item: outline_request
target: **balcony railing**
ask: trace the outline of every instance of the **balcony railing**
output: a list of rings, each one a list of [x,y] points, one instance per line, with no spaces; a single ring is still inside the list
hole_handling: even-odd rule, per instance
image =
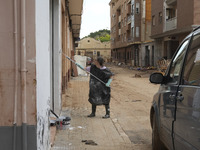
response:
[[[177,0],[166,0],[166,4],[168,5],[172,5],[176,4]]]
[[[128,0],[127,3],[127,4],[132,2],[130,1],[132,0]]]
[[[131,15],[129,15],[127,20],[127,24],[130,24],[131,22]]]
[[[130,15],[131,13],[131,4],[128,4],[127,6],[128,8],[127,15]]]
[[[166,26],[165,31],[167,31],[172,30],[177,28],[177,17],[176,17],[166,20]]]
[[[128,37],[127,40],[128,44],[129,43],[133,42],[133,37]]]
[[[119,29],[118,32],[119,35],[121,35],[121,29]]]
[[[119,21],[117,22],[121,22],[121,14],[118,19]]]
[[[126,30],[129,31],[131,31],[131,25],[130,24],[126,26]]]

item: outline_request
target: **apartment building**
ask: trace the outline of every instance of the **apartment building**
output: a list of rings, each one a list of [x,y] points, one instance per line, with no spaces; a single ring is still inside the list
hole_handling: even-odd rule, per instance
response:
[[[78,42],[78,47],[76,49],[76,55],[87,56],[91,58],[98,58],[96,57],[101,56],[106,62],[110,61],[111,57],[111,55],[110,42],[103,42],[96,40],[93,38],[88,37],[83,39]]]
[[[189,33],[200,24],[200,2],[197,0],[163,0],[165,1],[157,0],[152,0],[152,29],[151,36],[155,41],[155,47],[154,45],[155,53],[155,59],[158,60],[162,58],[169,59],[171,59],[178,46],[185,36]]]
[[[79,37],[83,0],[48,0],[44,1],[38,0],[8,0],[4,1],[0,1],[0,16],[1,20],[0,25],[0,81],[0,108],[1,112],[0,123],[0,141],[1,149],[6,150],[50,150],[50,109],[54,110],[59,115],[60,115],[62,103],[62,94],[65,90],[70,79],[71,63],[66,60],[61,53],[64,53],[70,57],[75,48],[75,42]]]
[[[123,62],[130,65],[137,66],[147,66],[154,65],[154,51],[153,40],[149,37],[151,33],[151,0],[111,0],[109,4],[110,6],[111,29],[111,52],[113,61],[119,62]]]

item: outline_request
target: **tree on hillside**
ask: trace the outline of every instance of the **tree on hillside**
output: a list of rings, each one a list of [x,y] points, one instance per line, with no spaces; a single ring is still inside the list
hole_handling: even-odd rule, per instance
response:
[[[90,33],[89,35],[84,37],[83,39],[89,37],[93,38],[97,40],[101,40],[99,41],[104,42],[110,41],[110,30],[104,29],[102,30],[101,30],[94,32]]]

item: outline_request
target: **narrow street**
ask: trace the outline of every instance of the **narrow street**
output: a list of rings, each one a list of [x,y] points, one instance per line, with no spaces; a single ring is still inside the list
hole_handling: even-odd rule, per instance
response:
[[[107,119],[102,119],[102,116],[105,115],[105,110],[104,106],[98,106],[97,108],[96,117],[92,118],[88,118],[87,116],[91,111],[91,106],[88,100],[89,82],[89,77],[76,77],[71,80],[69,86],[65,95],[63,95],[63,100],[64,98],[62,113],[72,118],[70,125],[68,125],[66,130],[57,130],[55,141],[53,145],[52,150],[151,150],[151,130],[149,116],[150,108],[152,100],[153,94],[157,91],[159,86],[149,83],[149,73],[139,71],[131,70],[126,67],[119,67],[115,65],[108,66],[111,71],[115,74],[112,81],[111,86],[111,102],[110,106],[111,114],[111,118]],[[91,145],[84,142],[81,140],[92,140],[98,145]],[[135,77],[135,73],[141,76],[142,77]]]

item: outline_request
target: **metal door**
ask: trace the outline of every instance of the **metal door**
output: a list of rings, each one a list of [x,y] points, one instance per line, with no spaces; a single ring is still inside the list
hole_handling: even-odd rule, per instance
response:
[[[181,74],[182,67],[184,60],[185,54],[189,44],[189,40],[185,40],[179,48],[176,54],[173,58],[166,78],[167,78],[167,83],[162,85],[160,89],[160,105],[159,103],[160,111],[160,137],[164,143],[165,143],[172,149],[174,144],[173,142],[174,137],[170,135],[173,135],[173,126],[175,115],[176,94],[178,89],[179,82]]]
[[[176,120],[174,125],[175,143],[175,147],[176,149],[185,150],[195,150],[200,149],[200,34],[197,34],[193,37],[191,45],[188,51],[185,64],[185,68],[183,74],[180,86],[178,90],[177,97],[177,101]]]

